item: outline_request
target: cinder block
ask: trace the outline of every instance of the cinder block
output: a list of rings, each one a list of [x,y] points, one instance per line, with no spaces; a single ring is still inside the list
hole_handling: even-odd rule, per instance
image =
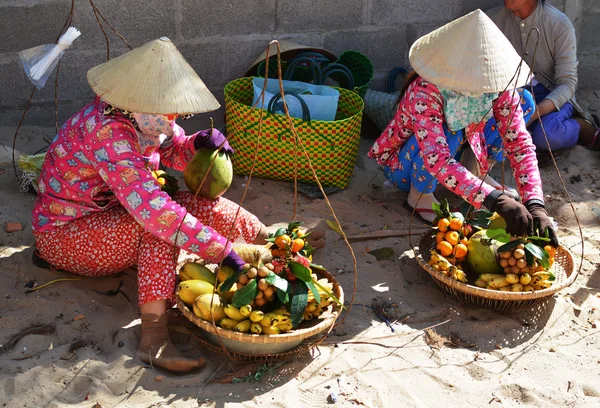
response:
[[[109,0],[107,1],[94,1],[95,5],[106,19],[134,48],[154,39],[165,36],[173,40],[177,38],[176,27],[176,16],[175,1],[149,0],[140,1],[136,0]],[[75,44],[82,48],[105,50],[105,39],[94,15],[88,0],[76,0],[76,11],[74,15],[73,24],[81,30],[82,34]],[[124,42],[100,19],[110,40],[110,46],[111,50],[124,47]],[[70,3],[65,1],[61,3]]]
[[[195,70],[206,85],[210,88],[219,85],[223,82],[223,69],[230,63],[224,54],[225,46],[224,41],[216,39],[213,41],[192,45],[178,45],[178,48],[184,57]]]
[[[276,22],[276,2],[272,0],[237,0],[233,2],[225,2],[218,0],[205,0],[201,1],[189,0],[181,0],[181,8],[182,20],[180,24],[181,33],[185,39],[227,35],[256,34],[269,33],[274,30]]]
[[[447,23],[447,21],[440,21],[436,22],[432,21],[430,22],[411,24],[407,25],[407,29],[406,38],[409,50],[413,43],[419,38],[424,35],[433,31]]]
[[[377,25],[400,25],[408,23],[415,23],[432,21],[452,20],[456,13],[456,0],[428,0],[414,1],[382,0],[373,1],[371,9],[371,23]]]
[[[586,53],[579,53],[578,80],[578,89],[596,90],[600,88],[600,83],[598,79],[598,66],[600,66],[600,59],[598,51],[592,52],[594,51]]]
[[[221,71],[222,75],[220,84],[225,84],[236,78],[242,77],[250,67],[252,63],[260,54],[266,50],[271,40],[263,37],[259,39],[251,39],[243,41],[228,41],[224,44],[223,53],[225,61]],[[270,58],[276,59],[276,48],[271,46]]]
[[[104,63],[106,60],[106,53],[102,50],[96,51],[79,51],[66,54],[61,63],[59,83],[59,98],[62,100],[92,100],[95,95],[88,83],[86,75],[88,70],[97,65]],[[129,49],[111,49],[111,58],[121,55]]]
[[[277,32],[297,32],[319,30],[352,29],[356,28],[363,24],[364,6],[365,0],[346,0],[342,3],[335,1],[311,0],[305,0],[301,1],[279,1]]]
[[[598,31],[597,25],[600,18],[600,4],[596,4],[592,7],[586,7],[584,10],[581,22],[580,34],[578,40],[578,54],[581,55],[585,54],[590,57],[592,57],[591,52],[593,51],[597,53],[600,49],[600,35]]]
[[[55,111],[54,102],[45,102],[41,103],[33,103],[28,110],[24,123],[27,126],[42,126],[54,128],[55,124]],[[9,108],[4,108],[0,109],[0,126],[16,126],[21,118],[25,104]],[[89,102],[89,99],[84,101],[59,101],[59,126],[75,113]],[[39,147],[29,149],[30,143],[22,142],[20,138],[17,142],[17,146],[19,150],[30,153],[36,151]],[[9,143],[12,147],[12,138]]]
[[[324,47],[330,50],[338,55],[347,50],[351,50],[358,51],[366,55],[372,62],[376,70],[390,69],[397,66],[406,66],[407,63],[408,47],[406,35],[406,29],[402,24],[395,27],[391,27],[350,31],[341,31],[325,34],[324,39]]]
[[[459,17],[467,14],[477,9],[480,9],[485,12],[486,11],[502,4],[502,2],[495,0],[461,0],[457,5],[455,9],[454,18],[458,18]],[[448,16],[448,21],[452,21],[452,16]]]
[[[23,6],[5,5],[0,7],[0,48],[0,53],[7,52],[15,52],[30,48],[38,45],[54,43],[63,25],[67,18],[70,7],[70,1],[49,1],[38,4]]]

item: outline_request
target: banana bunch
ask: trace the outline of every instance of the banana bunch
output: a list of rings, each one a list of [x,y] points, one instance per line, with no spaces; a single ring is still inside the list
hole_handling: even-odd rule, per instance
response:
[[[224,311],[226,317],[219,320],[218,325],[224,329],[231,330],[242,333],[263,334],[278,334],[286,332],[292,329],[291,317],[288,311],[282,307],[272,312],[266,313],[259,310],[253,310],[250,305],[243,306],[238,308],[230,304],[225,306]]]
[[[308,296],[308,302],[304,313],[303,320],[307,321],[314,318],[318,318],[323,312],[333,301],[327,292],[322,289],[321,286],[325,288],[331,293],[333,289],[333,284],[326,279],[328,278],[324,278],[317,280],[317,275],[312,273],[313,281],[317,282],[320,286],[316,285],[319,293],[320,301],[321,302],[317,302],[312,291],[309,291]]]
[[[521,275],[513,274],[481,274],[475,284],[477,286],[482,288],[510,292],[531,292],[548,288],[552,285],[552,281],[550,280],[552,277],[551,273],[544,271],[540,271],[531,274],[525,273]]]
[[[169,174],[162,170],[156,170],[151,172],[152,176],[156,179],[158,183],[161,187],[161,190],[164,191],[172,197],[179,189],[178,183],[177,179],[173,176],[169,175]]]
[[[445,257],[434,250],[432,250],[430,259],[428,263],[430,265],[436,270],[451,278],[464,283],[468,282],[466,273],[462,270],[460,265],[454,265]]]

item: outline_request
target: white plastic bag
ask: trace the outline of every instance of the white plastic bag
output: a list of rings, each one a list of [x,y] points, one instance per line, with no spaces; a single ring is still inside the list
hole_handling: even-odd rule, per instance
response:
[[[73,42],[81,33],[74,27],[70,27],[60,38],[57,44],[48,44],[35,47],[22,51],[18,54],[28,77],[37,88],[42,90],[47,80],[63,55],[65,50],[69,48]]]
[[[338,90],[324,85],[314,85],[298,81],[291,81],[283,80],[284,92],[292,92],[300,96],[304,101],[308,107],[311,120],[334,121],[336,115],[339,97],[340,94]],[[271,99],[280,92],[278,79],[268,79],[267,86],[265,93],[265,107],[263,107],[259,101],[256,106],[259,108],[267,108]],[[285,99],[291,117],[302,118],[302,107],[300,102],[293,96],[286,96]],[[253,79],[254,91],[253,105],[259,100],[264,84],[264,78],[256,78]]]

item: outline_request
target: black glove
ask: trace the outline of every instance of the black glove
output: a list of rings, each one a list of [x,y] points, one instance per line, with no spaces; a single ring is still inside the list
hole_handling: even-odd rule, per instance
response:
[[[234,152],[233,148],[231,148],[225,136],[218,130],[213,128],[211,134],[211,130],[203,130],[197,133],[194,140],[194,147],[197,149],[202,148],[217,149],[223,144],[221,151],[226,153],[232,155]]]
[[[506,230],[509,234],[517,236],[522,236],[533,231],[533,216],[524,205],[518,202],[502,192],[500,195],[493,194],[497,197],[490,205],[485,204],[490,210],[498,213],[506,222]]]
[[[546,211],[544,204],[538,200],[531,200],[525,203],[525,206],[532,216],[534,221],[532,231],[531,229],[530,234],[551,238],[550,244],[555,247],[559,247],[558,239],[551,220]]]

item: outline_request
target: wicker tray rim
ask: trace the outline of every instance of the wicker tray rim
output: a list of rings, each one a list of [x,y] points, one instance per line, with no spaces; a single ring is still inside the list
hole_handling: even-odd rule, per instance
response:
[[[181,300],[177,295],[177,306],[190,321],[202,329],[219,336],[241,342],[271,344],[286,342],[290,342],[296,340],[303,340],[311,337],[324,331],[334,324],[340,313],[339,306],[334,306],[331,315],[323,319],[316,325],[306,328],[295,330],[287,333],[266,335],[262,334],[239,333],[234,331],[221,328],[196,316]],[[342,287],[337,281],[328,271],[322,270],[318,270],[318,274],[325,277],[333,283],[333,290],[340,303],[344,303],[344,295]]]
[[[553,295],[563,289],[571,285],[577,277],[578,271],[574,270],[573,254],[566,248],[560,245],[557,251],[556,262],[560,262],[562,266],[569,266],[570,274],[567,270],[567,279],[560,284],[553,285],[549,288],[532,292],[505,292],[482,288],[463,283],[446,276],[440,272],[435,270],[428,264],[419,248],[425,247],[428,240],[432,239],[430,232],[426,232],[420,239],[418,245],[414,247],[415,257],[420,266],[428,272],[432,277],[441,283],[454,289],[467,294],[484,298],[503,301],[524,301],[545,298]],[[562,255],[559,258],[558,254]]]

